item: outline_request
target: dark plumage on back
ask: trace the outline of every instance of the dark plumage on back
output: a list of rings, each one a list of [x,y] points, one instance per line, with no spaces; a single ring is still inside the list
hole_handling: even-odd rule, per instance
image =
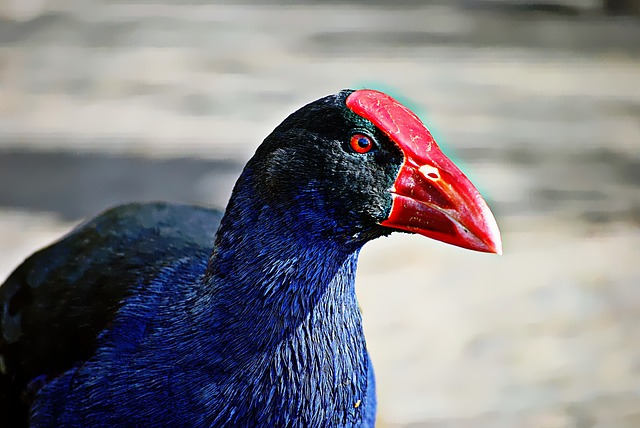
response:
[[[163,426],[167,427],[254,426],[373,426],[375,422],[375,384],[354,289],[358,252],[366,242],[397,230],[413,232],[475,250],[500,253],[499,233],[491,212],[469,180],[442,154],[427,129],[414,114],[385,94],[371,90],[347,91],[320,99],[293,113],[266,138],[239,177],[224,215],[202,208],[164,204],[130,205],[106,212],[25,261],[0,289],[0,393],[2,417],[13,426]]]
[[[121,303],[139,283],[149,281],[163,268],[186,256],[200,260],[200,265],[204,265],[209,255],[222,212],[201,207],[164,203],[135,203],[113,208],[83,224],[54,244],[34,254],[15,270],[0,288],[0,324],[2,328],[0,341],[0,426],[18,427],[26,424],[28,407],[37,391],[44,383],[90,357],[95,352],[98,335],[113,319]]]

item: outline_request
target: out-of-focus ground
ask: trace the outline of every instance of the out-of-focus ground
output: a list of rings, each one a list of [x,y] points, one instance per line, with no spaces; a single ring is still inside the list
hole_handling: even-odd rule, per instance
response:
[[[61,235],[82,218],[126,200],[164,199],[223,205],[240,168],[260,142],[287,114],[309,101],[346,87],[375,86],[409,101],[430,126],[445,149],[480,187],[494,210],[503,233],[505,254],[501,257],[469,252],[414,236],[400,235],[369,244],[362,253],[358,282],[370,350],[377,370],[380,427],[634,428],[640,426],[640,26],[638,18],[602,16],[593,1],[538,2],[354,1],[309,1],[302,3],[231,2],[213,5],[207,2],[72,0],[30,2],[34,10],[10,11],[5,0],[0,19],[0,278],[4,278],[29,253]]]

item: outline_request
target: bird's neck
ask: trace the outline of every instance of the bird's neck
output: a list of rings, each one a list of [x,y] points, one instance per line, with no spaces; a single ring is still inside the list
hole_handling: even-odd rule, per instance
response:
[[[255,387],[266,389],[259,394],[279,396],[281,405],[287,406],[300,402],[300,397],[310,391],[321,391],[306,403],[308,412],[328,412],[340,405],[343,417],[351,417],[367,394],[369,363],[354,286],[359,245],[348,245],[323,233],[316,233],[306,225],[294,226],[296,219],[265,207],[256,198],[240,198],[236,195],[232,200],[222,221],[205,277],[205,285],[209,298],[209,327],[215,336],[217,372],[238,373],[246,379],[253,379]]]
[[[261,202],[255,198],[234,198],[230,204],[217,234],[215,249],[210,259],[206,274],[206,288],[212,297],[211,304],[216,306],[215,314],[224,317],[217,321],[228,331],[245,332],[250,329],[256,336],[229,334],[229,346],[248,348],[257,350],[289,340],[295,340],[295,336],[322,331],[340,333],[337,337],[342,338],[354,333],[361,333],[361,320],[355,293],[355,276],[359,245],[348,245],[332,236],[313,230],[312,226],[295,224],[299,219],[263,206],[255,206]],[[245,337],[247,343],[237,344],[238,337]]]

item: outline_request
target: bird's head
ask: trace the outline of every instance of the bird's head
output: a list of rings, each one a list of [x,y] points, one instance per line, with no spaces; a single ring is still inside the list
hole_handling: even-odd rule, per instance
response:
[[[288,219],[289,227],[297,233],[308,231],[345,237],[350,240],[364,242],[395,230],[412,232],[461,247],[484,252],[501,253],[501,239],[497,224],[490,210],[478,191],[464,174],[442,152],[426,127],[414,113],[386,94],[372,90],[346,90],[311,103],[292,114],[268,136],[246,167],[252,178],[253,192],[278,215]]]

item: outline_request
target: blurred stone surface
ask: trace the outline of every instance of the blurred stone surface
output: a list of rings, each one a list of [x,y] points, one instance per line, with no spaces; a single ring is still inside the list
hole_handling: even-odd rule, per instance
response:
[[[460,250],[414,236],[398,235],[368,245],[363,252],[357,285],[378,377],[380,427],[634,428],[640,425],[640,126],[640,24],[636,19],[603,17],[591,1],[558,2],[563,8],[519,7],[526,2],[360,2],[310,1],[302,3],[211,2],[66,0],[40,2],[34,16],[18,19],[0,14],[0,277],[4,277],[30,252],[62,235],[82,217],[124,200],[165,199],[222,204],[238,171],[260,142],[287,114],[305,103],[342,88],[372,86],[402,98],[423,117],[445,149],[479,186],[497,215],[504,237],[504,257],[494,257]]]

